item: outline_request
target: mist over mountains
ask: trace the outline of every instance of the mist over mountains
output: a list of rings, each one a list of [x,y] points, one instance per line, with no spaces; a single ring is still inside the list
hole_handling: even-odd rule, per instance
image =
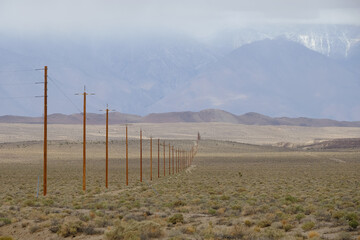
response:
[[[49,68],[49,113],[68,113],[81,112],[83,99],[73,94],[82,91],[85,84],[88,91],[97,94],[88,98],[88,111],[97,112],[108,104],[119,112],[143,115],[155,112],[194,111],[210,108],[219,108],[234,113],[257,112],[271,116],[287,116],[291,117],[304,116],[314,118],[327,118],[352,121],[360,119],[360,71],[360,27],[340,25],[305,26],[250,29],[224,32],[213,38],[201,41],[193,38],[177,35],[146,36],[126,37],[118,39],[58,39],[54,37],[34,38],[18,38],[7,36],[0,39],[0,86],[1,102],[0,115],[42,116],[42,98],[33,97],[43,95],[42,85],[32,84],[43,80],[43,71],[21,71],[41,68],[46,64]]]

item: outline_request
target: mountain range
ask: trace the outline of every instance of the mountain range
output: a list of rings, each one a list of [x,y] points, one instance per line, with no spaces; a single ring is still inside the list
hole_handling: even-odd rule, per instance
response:
[[[218,108],[238,114],[246,112],[260,112],[270,116],[306,116],[314,118],[327,118],[352,121],[360,119],[360,98],[358,93],[360,89],[360,27],[340,25],[296,26],[233,30],[224,32],[210,40],[202,41],[192,38],[178,35],[136,36],[128,36],[121,39],[89,38],[64,39],[48,36],[42,39],[27,37],[3,36],[0,40],[0,115],[42,116],[42,98],[34,98],[43,95],[42,85],[33,83],[43,81],[43,72],[34,70],[47,65],[49,69],[49,112],[69,114],[82,111],[82,98],[73,94],[82,92],[85,84],[88,92],[95,92],[96,96],[88,96],[88,110],[92,113],[104,108],[107,103],[115,110],[143,116],[153,112],[197,111],[209,108]]]
[[[282,125],[295,126],[318,127],[360,127],[360,121],[356,122],[338,121],[327,119],[314,119],[301,117],[297,118],[280,117],[274,118],[257,113],[252,112],[241,115],[237,115],[218,109],[208,109],[197,112],[190,112],[192,111],[182,112],[156,113],[149,114],[143,117],[136,115],[113,112],[109,113],[109,124],[143,123],[179,123],[183,122],[188,123],[220,122],[227,123],[251,125]],[[83,114],[73,114],[69,115],[59,114],[52,114],[48,116],[48,124],[82,124],[83,118]],[[0,116],[0,123],[17,123],[38,124],[43,123],[43,117],[35,117],[13,116],[7,115],[5,116]],[[87,124],[105,124],[105,114],[101,114],[87,113]]]

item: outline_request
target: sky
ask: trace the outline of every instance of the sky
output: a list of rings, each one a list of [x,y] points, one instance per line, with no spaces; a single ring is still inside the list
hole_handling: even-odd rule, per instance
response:
[[[360,24],[360,0],[254,0],[250,1],[230,0],[129,0],[109,0],[105,1],[101,0],[35,0],[31,1],[25,0],[0,0],[0,34],[13,34],[29,36],[40,36],[46,34],[65,37],[70,36],[97,35],[114,37],[129,33],[175,31],[199,37],[208,37],[224,29],[247,27],[259,24],[325,23],[338,24]]]
[[[201,43],[211,43],[224,33],[229,32],[233,29],[249,28],[266,25],[313,24],[348,24],[360,26],[360,0],[226,0],[103,0],[0,0],[0,50],[10,50],[22,55],[21,48],[26,50],[24,56],[35,55],[47,44],[47,39],[51,43],[55,38],[54,45],[49,44],[50,51],[46,51],[35,58],[41,62],[47,57],[62,66],[68,62],[56,62],[57,58],[75,60],[68,56],[50,56],[58,54],[54,46],[62,46],[70,52],[74,49],[81,55],[82,50],[97,44],[101,46],[108,44],[104,39],[118,43],[118,38],[138,39],[148,41],[152,38],[137,38],[139,34],[152,34],[159,37],[175,34],[185,35],[185,38],[178,39],[205,40]],[[74,66],[70,81],[79,81],[79,87],[92,81],[97,82],[86,74],[80,75],[83,61],[81,59],[78,66]],[[21,63],[25,64],[36,64],[25,57]],[[11,58],[3,54],[3,62],[11,62]],[[18,62],[11,68],[22,69]],[[75,90],[70,88],[67,94],[72,95]],[[20,73],[12,74],[17,77]],[[4,72],[0,77],[4,78]],[[87,46],[81,48],[82,44]]]

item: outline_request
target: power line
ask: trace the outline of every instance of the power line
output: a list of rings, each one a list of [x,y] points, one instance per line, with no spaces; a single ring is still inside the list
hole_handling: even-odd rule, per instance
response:
[[[20,96],[18,97],[0,97],[0,99],[9,99],[24,98],[34,98],[37,96]]]
[[[32,71],[36,71],[36,69],[24,69],[22,70],[0,70],[0,72],[23,72]]]
[[[27,85],[32,85],[37,83],[7,83],[3,84],[1,83],[0,85],[3,86],[12,86]]]
[[[77,111],[81,113],[82,112],[78,106],[69,98],[71,97],[68,97],[64,91],[59,87],[55,81],[56,81],[55,78],[53,78],[48,75],[49,80],[53,83],[56,88],[60,91],[65,98],[67,98],[67,99],[77,110]]]

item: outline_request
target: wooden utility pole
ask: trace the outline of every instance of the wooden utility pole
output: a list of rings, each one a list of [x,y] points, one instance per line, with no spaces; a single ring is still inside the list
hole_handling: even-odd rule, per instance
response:
[[[178,149],[176,149],[176,173],[178,173]]]
[[[83,95],[84,98],[83,103],[84,104],[83,109],[84,109],[83,112],[83,191],[87,190],[86,189],[86,96],[89,95],[96,95],[93,93],[88,93],[86,92],[86,88],[84,85],[84,92],[81,94],[78,93],[74,95]]]
[[[105,166],[106,164],[106,168],[105,185],[107,189],[108,187],[108,154],[109,156],[108,151],[108,129],[109,111],[116,111],[114,110],[109,110],[108,108],[108,104],[107,107],[105,110],[99,110],[101,111],[105,111],[106,113],[106,162]]]
[[[46,196],[47,192],[47,66],[44,66],[44,147],[43,145],[44,149],[43,151],[44,155],[43,158],[44,162],[43,173],[43,195]]]
[[[150,137],[150,181],[152,181],[152,137]]]
[[[140,182],[142,182],[142,131],[140,128]]]
[[[172,146],[172,173],[174,176],[174,146]]]
[[[128,185],[128,127],[126,124],[126,185]]]
[[[160,176],[160,139],[158,139],[158,179]]]
[[[107,107],[106,112],[106,188],[108,188],[108,116],[109,110]]]
[[[171,151],[170,142],[169,145],[169,175],[171,175]]]
[[[166,169],[165,154],[165,149],[166,145],[165,144],[165,140],[163,143],[163,163],[164,177],[166,174],[166,170],[164,169]]]

